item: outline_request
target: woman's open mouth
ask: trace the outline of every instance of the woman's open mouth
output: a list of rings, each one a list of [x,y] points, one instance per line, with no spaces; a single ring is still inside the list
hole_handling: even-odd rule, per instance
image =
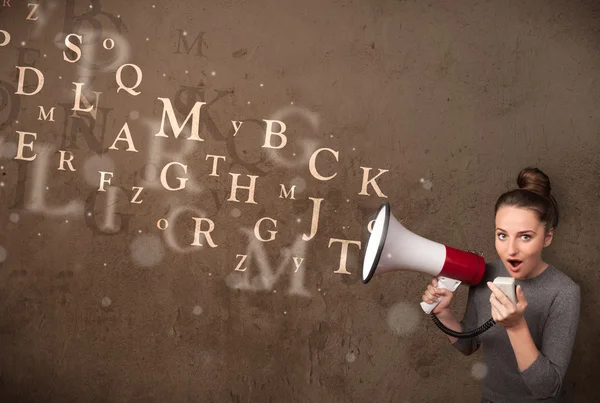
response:
[[[522,261],[517,259],[507,259],[507,261],[509,264],[509,268],[510,270],[515,272],[518,271],[522,263]]]

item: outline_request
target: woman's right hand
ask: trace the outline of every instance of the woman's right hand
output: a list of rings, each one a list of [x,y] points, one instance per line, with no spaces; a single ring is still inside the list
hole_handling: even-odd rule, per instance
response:
[[[449,309],[450,303],[453,296],[453,292],[447,289],[443,288],[437,288],[438,282],[437,277],[433,277],[431,283],[427,287],[422,297],[423,301],[427,303],[433,303],[441,296],[442,298],[438,305],[432,310],[432,313],[437,314]]]

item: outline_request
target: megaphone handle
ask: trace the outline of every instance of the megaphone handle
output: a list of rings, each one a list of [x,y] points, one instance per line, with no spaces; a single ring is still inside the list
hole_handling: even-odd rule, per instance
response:
[[[447,289],[454,292],[461,283],[461,281],[452,279],[447,277],[438,277],[438,288],[442,288]],[[425,313],[430,314],[433,309],[439,304],[443,297],[439,297],[438,299],[432,303],[427,303],[423,301],[420,305]]]

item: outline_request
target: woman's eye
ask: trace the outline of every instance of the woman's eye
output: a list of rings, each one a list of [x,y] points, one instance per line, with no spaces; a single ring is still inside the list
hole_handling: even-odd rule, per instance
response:
[[[524,240],[528,240],[532,238],[528,235],[523,235],[524,238],[525,236]]]
[[[500,239],[504,239],[502,237],[506,234],[499,233],[498,236]]]

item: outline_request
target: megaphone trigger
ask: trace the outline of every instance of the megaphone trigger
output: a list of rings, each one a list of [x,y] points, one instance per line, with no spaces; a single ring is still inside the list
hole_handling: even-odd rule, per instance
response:
[[[441,276],[436,279],[438,280],[437,285],[438,288],[443,288],[454,292],[461,283],[461,281],[452,279],[445,277]],[[433,310],[441,301],[443,297],[439,297],[437,300],[432,303],[421,302],[420,304],[422,308],[425,313],[430,314]]]

